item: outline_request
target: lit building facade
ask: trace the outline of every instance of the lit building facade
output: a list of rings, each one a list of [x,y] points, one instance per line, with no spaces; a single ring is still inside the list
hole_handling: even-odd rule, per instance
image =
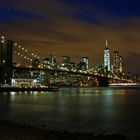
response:
[[[89,68],[89,61],[88,57],[82,57],[82,62],[86,64],[84,64],[85,68],[83,69],[88,70]]]
[[[54,57],[51,53],[49,56],[49,57],[44,59],[43,64],[45,67],[50,68],[55,68],[57,66],[57,62],[55,56]]]
[[[122,65],[122,56],[120,56],[119,59],[119,70],[121,74],[123,72]]]
[[[110,55],[110,51],[108,47],[108,40],[106,38],[105,42],[106,40],[106,48],[104,50],[104,67],[106,68],[105,71],[111,71],[111,66]]]
[[[77,70],[86,70],[86,63],[81,61],[79,61],[81,62],[77,64]]]
[[[123,69],[122,68],[122,56],[120,56],[118,51],[114,51],[113,58],[113,72],[116,73],[122,73]]]
[[[66,64],[70,63],[71,59],[69,56],[63,56],[62,61],[62,63]]]
[[[11,86],[14,87],[19,87],[24,88],[27,87],[25,88],[30,87],[36,87],[37,85],[37,80],[36,79],[26,78],[12,78],[11,82]]]
[[[49,55],[50,67],[52,67],[53,68],[57,66],[57,62],[55,56],[51,54]]]
[[[107,71],[111,71],[111,67],[110,56],[110,50],[107,48],[105,48],[104,51],[104,67],[107,67]]]
[[[47,67],[51,66],[50,65],[50,59],[49,58],[45,58],[43,61],[43,65]]]
[[[62,61],[61,68],[62,66],[65,70],[65,67],[67,69],[71,69],[71,58],[68,56],[63,56]]]

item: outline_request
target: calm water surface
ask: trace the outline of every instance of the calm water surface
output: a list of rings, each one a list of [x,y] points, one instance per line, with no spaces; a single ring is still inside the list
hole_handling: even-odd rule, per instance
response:
[[[93,131],[100,132],[102,131],[107,133],[118,132],[123,132],[133,136],[136,136],[140,138],[140,88],[122,88],[124,87],[118,88],[113,88],[110,87],[106,88],[63,88],[56,92],[9,92],[11,93],[4,92],[0,93],[0,118],[3,119],[11,120],[15,122],[25,123],[29,123],[36,126],[46,125],[46,127],[50,127],[58,129],[65,129],[85,131]]]

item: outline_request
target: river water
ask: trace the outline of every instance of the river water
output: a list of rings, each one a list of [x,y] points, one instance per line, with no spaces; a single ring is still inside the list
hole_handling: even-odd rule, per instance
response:
[[[85,131],[89,131],[110,133],[119,132],[128,134],[130,136],[134,136],[140,139],[140,133],[139,135],[140,129],[140,87],[118,87],[98,88],[62,88],[57,92],[9,92],[11,93],[3,92],[0,93],[0,119],[4,119],[16,122],[23,123],[28,123],[32,125],[37,126],[51,127],[57,129],[63,129]]]

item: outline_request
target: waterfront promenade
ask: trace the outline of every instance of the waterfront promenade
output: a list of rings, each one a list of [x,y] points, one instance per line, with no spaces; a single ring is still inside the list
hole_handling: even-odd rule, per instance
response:
[[[36,87],[38,88],[34,87],[26,87],[22,88],[18,87],[0,87],[0,92],[6,92],[19,91],[58,91],[58,87],[54,86],[56,87],[53,86],[51,87]]]

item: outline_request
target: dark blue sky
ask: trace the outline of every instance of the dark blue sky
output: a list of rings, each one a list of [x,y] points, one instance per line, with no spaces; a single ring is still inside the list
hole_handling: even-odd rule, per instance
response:
[[[92,22],[92,18],[96,20],[96,17],[99,16],[113,16],[118,18],[121,17],[139,17],[140,15],[140,1],[138,0],[102,0],[104,1],[98,0],[59,0],[55,3],[62,3],[58,6],[62,5],[70,8],[72,9],[76,9],[79,11],[73,13],[73,10],[71,11],[72,13],[70,14],[76,14],[77,16],[73,16],[78,18],[78,16],[79,14],[79,18],[85,20],[90,21],[89,18],[90,15],[91,19],[91,24]],[[22,2],[14,0],[10,1],[11,0],[1,0],[0,5],[0,20],[2,21],[16,20],[17,17],[20,17],[29,19],[36,18],[37,15],[35,15],[31,13],[25,9],[20,9],[21,6],[22,8]],[[24,5],[29,3],[33,5],[31,6],[34,7],[34,3],[36,8],[37,4],[39,7],[40,3],[42,6],[43,1],[35,0],[37,1],[29,0],[26,3],[25,1],[23,7]],[[48,3],[44,1],[44,5]],[[51,1],[55,2],[54,0]],[[20,7],[17,6],[19,5]]]
[[[139,72],[140,66],[135,63],[139,59],[140,53],[140,26],[139,28],[140,20],[140,0],[30,0],[26,1],[20,0],[0,0],[0,32],[4,35],[11,39],[16,40],[30,50],[38,53],[43,57],[47,57],[48,53],[53,53],[59,60],[64,55],[68,55],[72,57],[74,61],[79,62],[82,56],[88,56],[90,60],[90,65],[94,66],[102,62],[102,58],[103,50],[105,46],[105,38],[109,38],[110,51],[119,50],[124,59],[124,65],[127,70]]]
[[[139,7],[140,5],[140,1],[138,0],[64,0],[62,1],[68,5],[74,6],[75,8],[75,6],[81,8],[81,7],[86,8],[90,11],[93,12],[92,14],[94,14],[94,7],[95,8],[97,9],[106,12],[103,14],[108,14],[114,16],[138,16],[140,15],[140,11]]]

